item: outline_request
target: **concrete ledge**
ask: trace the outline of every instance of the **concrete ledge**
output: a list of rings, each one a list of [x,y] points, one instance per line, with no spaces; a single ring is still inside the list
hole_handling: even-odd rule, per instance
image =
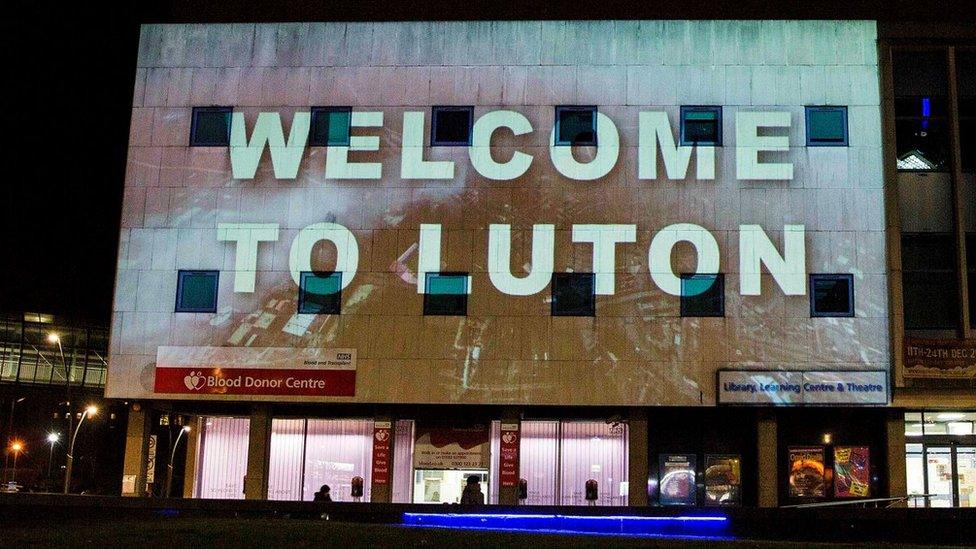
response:
[[[533,514],[583,516],[728,516],[728,535],[743,539],[842,542],[892,542],[938,544],[967,544],[976,538],[976,509],[913,509],[903,508],[881,509],[829,508],[804,509],[764,508],[715,509],[707,508],[615,507],[557,507],[523,506],[519,507],[399,504],[288,502],[245,500],[163,499],[41,494],[1,494],[0,512],[5,524],[46,523],[75,519],[100,520],[154,518],[316,518],[326,514],[334,521],[364,523],[403,524],[403,513],[506,514]]]

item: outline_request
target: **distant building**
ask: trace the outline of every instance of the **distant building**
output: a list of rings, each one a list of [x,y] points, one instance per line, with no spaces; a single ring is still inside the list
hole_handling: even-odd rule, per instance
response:
[[[77,439],[72,487],[76,491],[85,490],[91,493],[110,493],[119,489],[124,432],[115,426],[125,426],[125,403],[106,403],[103,398],[108,352],[108,327],[80,324],[45,313],[28,312],[0,316],[0,431],[4,445],[2,482],[14,480],[26,490],[61,490],[63,486],[63,469],[69,436],[67,414],[70,409],[78,420],[86,406],[97,405],[100,411],[95,417],[88,418]],[[17,441],[25,448],[18,457],[18,470],[14,475],[11,445]],[[60,340],[63,359],[57,342],[50,339],[53,334]],[[48,437],[55,434],[53,446]]]

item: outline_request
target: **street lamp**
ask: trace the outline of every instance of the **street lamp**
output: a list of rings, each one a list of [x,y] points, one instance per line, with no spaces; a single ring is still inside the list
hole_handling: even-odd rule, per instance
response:
[[[73,454],[75,442],[80,428],[86,417],[95,415],[98,411],[97,407],[90,405],[85,410],[82,415],[71,439],[69,448],[67,453],[67,457],[64,486],[64,494],[69,494],[69,489],[73,463]]]
[[[190,432],[191,428],[190,426],[184,426],[179,432],[173,447],[168,465],[166,489],[165,492],[165,497],[170,498],[173,474],[173,463],[178,445],[183,435]]]
[[[50,481],[52,464],[53,460],[53,453],[55,444],[59,441],[60,435],[54,432],[52,432],[47,435],[47,440],[50,445],[50,451],[48,467],[48,484]],[[48,486],[50,489],[50,484]]]
[[[66,406],[68,419],[68,423],[66,433],[70,434],[72,431],[74,417],[72,412],[71,399],[70,373],[66,363],[60,337],[56,332],[50,332],[47,337],[47,341],[58,346],[60,357],[65,374]],[[69,481],[71,466],[71,450],[68,450],[66,473],[64,485],[64,493],[68,494]]]
[[[11,482],[15,483],[16,479],[16,475],[17,461],[19,454],[24,448],[23,444],[19,441],[15,441],[11,443],[10,448],[14,455],[13,462],[13,468],[12,473]]]
[[[11,400],[10,411],[8,421],[7,439],[6,442],[9,446],[14,440],[15,435],[14,428],[15,409],[16,405],[24,401],[28,397],[19,397],[21,398],[12,397]],[[5,456],[4,467],[4,474],[6,474],[9,463],[9,454]]]

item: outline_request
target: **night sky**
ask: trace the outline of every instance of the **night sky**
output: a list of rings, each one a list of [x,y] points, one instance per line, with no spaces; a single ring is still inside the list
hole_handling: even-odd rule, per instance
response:
[[[415,1],[224,2],[186,1],[154,2],[60,2],[15,0],[0,18],[1,89],[4,96],[1,127],[6,135],[0,189],[0,312],[41,311],[82,322],[109,323],[139,24],[145,22],[196,22],[346,20],[455,19],[743,18],[890,19],[909,21],[973,21],[974,0],[933,2],[896,0],[855,2],[689,1],[675,3],[608,0],[560,4],[555,2]]]

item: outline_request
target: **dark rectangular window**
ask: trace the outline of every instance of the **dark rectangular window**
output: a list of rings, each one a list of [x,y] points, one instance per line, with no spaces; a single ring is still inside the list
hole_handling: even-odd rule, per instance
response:
[[[597,108],[593,106],[557,106],[555,110],[555,145],[564,146],[597,146]]]
[[[595,316],[595,277],[593,273],[554,273],[551,286],[552,297],[551,306],[551,316]]]
[[[231,129],[232,107],[194,107],[192,112],[190,146],[201,147],[212,147],[229,146]]]
[[[724,317],[724,274],[681,274],[681,283],[680,312],[681,317]]]
[[[300,279],[298,313],[303,314],[340,314],[341,302],[342,272],[300,272]]]
[[[928,51],[922,52],[901,51],[893,53],[893,78],[895,101],[895,110],[897,169],[901,171],[922,171],[943,172],[949,169],[949,139],[947,109],[948,86],[946,53],[942,51]]]
[[[969,320],[971,328],[976,328],[976,233],[968,233],[966,236],[967,274],[968,297],[970,312]]]
[[[215,313],[217,306],[219,271],[212,270],[202,271],[179,270],[178,275],[177,295],[175,312],[206,313]]]
[[[680,111],[681,122],[680,129],[680,144],[684,146],[696,145],[722,146],[722,108],[718,106],[681,106]]]
[[[426,273],[424,300],[424,315],[463,316],[467,315],[467,303],[469,283],[469,277],[467,273]]]
[[[808,147],[849,146],[847,106],[809,106],[805,108],[806,138]]]
[[[956,50],[956,61],[959,123],[960,153],[963,172],[976,173],[976,51]]]
[[[904,233],[901,239],[902,272],[903,284],[903,309],[906,329],[956,329],[959,323],[958,294],[958,286],[954,239],[953,235],[946,233]]]
[[[854,317],[854,297],[853,274],[811,274],[809,278],[810,312],[810,317]]]
[[[350,141],[351,107],[311,107],[309,146],[348,146]]]
[[[432,109],[431,146],[471,146],[473,118],[473,107],[439,106]]]

